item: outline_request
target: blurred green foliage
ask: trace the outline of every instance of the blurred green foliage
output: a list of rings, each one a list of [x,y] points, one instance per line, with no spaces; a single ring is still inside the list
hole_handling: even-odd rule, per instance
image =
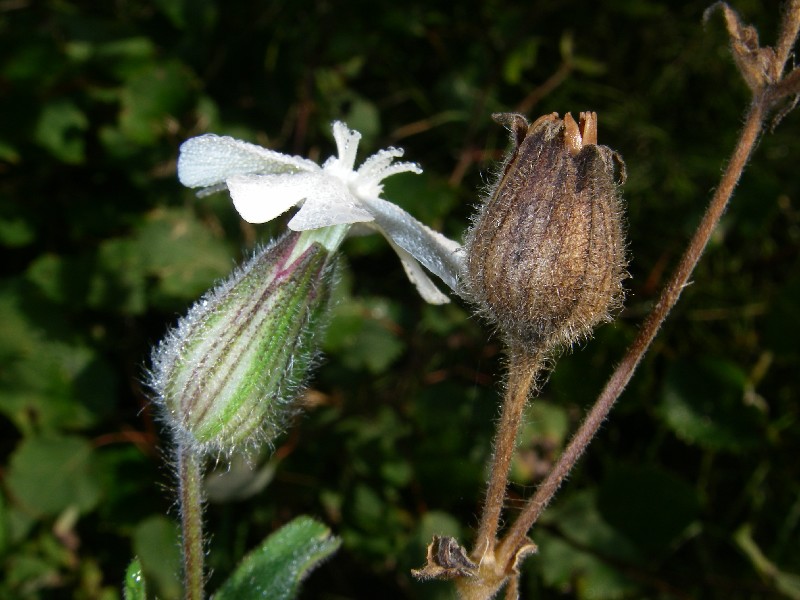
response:
[[[392,177],[384,194],[432,226],[459,239],[504,150],[507,135],[488,118],[491,112],[521,109],[530,115],[591,109],[599,113],[601,139],[627,160],[631,265],[627,306],[617,323],[560,361],[539,401],[530,408],[514,474],[510,509],[520,505],[563,446],[630,340],[698,220],[733,143],[749,96],[732,63],[720,17],[700,23],[706,2],[573,1],[247,2],[148,0],[97,3],[66,0],[0,2],[0,452],[0,598],[118,599],[131,557],[137,555],[151,592],[166,600],[179,594],[172,466],[162,464],[166,443],[142,385],[150,348],[196,297],[281,224],[255,228],[240,222],[224,193],[198,200],[175,181],[175,160],[181,140],[206,131],[236,136],[320,160],[333,153],[329,122],[340,118],[364,133],[363,154],[394,143],[425,168],[425,175]],[[800,201],[798,113],[765,136],[693,280],[604,429],[532,535],[541,551],[526,563],[522,595],[537,598],[800,598],[800,438],[797,372],[800,367]],[[217,589],[243,555],[299,513],[317,515],[343,540],[343,547],[304,584],[304,598],[445,598],[450,588],[410,579],[433,533],[468,538],[477,518],[504,366],[499,345],[465,305],[425,306],[408,283],[393,253],[379,236],[350,240],[323,363],[307,396],[307,412],[252,475],[240,464],[236,491],[217,490],[208,509],[210,589]],[[742,0],[734,5],[770,44],[779,22],[777,4]],[[128,597],[145,593],[128,578]]]

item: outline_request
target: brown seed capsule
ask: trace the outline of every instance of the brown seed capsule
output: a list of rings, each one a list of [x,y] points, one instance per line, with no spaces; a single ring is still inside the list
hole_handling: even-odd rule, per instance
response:
[[[594,326],[611,318],[611,312],[622,304],[626,262],[621,200],[618,186],[624,181],[624,164],[618,154],[607,147],[597,145],[596,113],[585,112],[580,114],[580,125],[567,113],[563,120],[555,113],[541,117],[530,125],[521,114],[493,114],[494,119],[510,129],[515,146],[506,163],[496,188],[475,219],[466,239],[468,292],[484,314],[494,322],[510,346],[534,354],[569,345],[590,333]]]

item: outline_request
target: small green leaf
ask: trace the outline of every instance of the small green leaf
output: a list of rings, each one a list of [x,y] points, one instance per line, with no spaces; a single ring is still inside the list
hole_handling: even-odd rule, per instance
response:
[[[461,201],[455,188],[443,178],[423,173],[419,175],[404,174],[387,179],[384,185],[384,196],[404,209],[428,225],[441,230],[441,225],[448,213],[458,206]],[[430,198],[436,198],[436,202],[430,202]]]
[[[21,595],[19,591],[32,584],[36,586],[38,582],[58,580],[60,576],[58,566],[52,558],[42,556],[35,551],[13,553],[7,558],[5,575],[3,582],[4,586],[14,591],[2,597],[7,598],[20,598],[24,600],[31,600],[42,596]]]
[[[299,590],[300,583],[313,569],[337,550],[341,540],[332,536],[330,530],[324,525],[306,516],[300,516],[268,537],[262,546],[246,556],[235,572],[214,596],[215,600],[253,600],[257,599],[288,600],[295,597]]]
[[[383,373],[401,355],[405,348],[404,343],[399,340],[394,330],[397,326],[393,314],[395,307],[387,301],[377,300],[370,301],[353,298],[335,307],[323,346],[328,353],[341,355],[343,364],[354,370],[366,369],[373,373]]]
[[[146,584],[139,559],[135,557],[128,566],[125,577],[123,591],[125,600],[146,600]]]
[[[170,21],[174,27],[181,30],[185,29],[187,20],[186,13],[193,9],[192,5],[181,0],[155,0],[154,4]]]
[[[357,484],[355,488],[352,500],[351,508],[355,524],[368,531],[378,531],[382,526],[386,517],[387,509],[386,502],[376,490],[365,484]]]
[[[449,536],[457,538],[461,538],[463,531],[457,519],[452,515],[446,512],[433,510],[423,515],[417,527],[415,535],[420,547],[424,549],[435,535],[442,536]]]
[[[81,164],[85,158],[85,148],[83,133],[89,126],[88,118],[74,103],[63,100],[55,101],[44,106],[36,127],[35,138],[37,142],[48,150],[58,159],[69,164]]]
[[[539,552],[530,562],[539,569],[540,575],[547,586],[557,589],[566,597],[572,597],[582,600],[617,600],[623,598],[641,597],[637,585],[609,563],[589,552],[582,550],[579,545],[574,545],[563,539],[546,531],[539,531],[536,535],[536,541],[539,547]]]
[[[125,314],[141,314],[147,306],[146,295],[146,282],[142,255],[137,243],[127,238],[111,238],[102,243],[96,258],[97,264],[88,283],[87,302],[88,306],[107,308]]]
[[[541,523],[556,527],[565,539],[583,551],[588,551],[599,557],[605,557],[622,562],[638,563],[642,559],[641,554],[635,546],[606,521],[598,508],[597,493],[593,490],[585,490],[564,499],[541,517]]]
[[[676,541],[698,517],[700,507],[695,489],[679,477],[661,469],[650,467],[616,465],[599,489],[598,506],[603,519],[634,543],[647,555],[658,555],[667,553]]]
[[[537,38],[529,38],[524,40],[520,46],[508,54],[503,65],[503,78],[506,83],[513,85],[517,85],[523,82],[525,72],[534,67],[537,61],[539,48],[541,44],[541,40]]]
[[[90,291],[95,296],[101,285],[110,287],[114,285],[106,280],[114,279],[113,265],[104,266],[103,261],[108,253],[106,249],[113,240],[103,244],[98,255],[85,255],[73,256],[50,253],[43,253],[28,266],[26,278],[33,283],[47,300],[59,304],[65,304],[71,308],[85,308]],[[122,302],[118,298],[112,305],[117,310]],[[124,278],[120,273],[115,279]],[[121,285],[115,288],[121,291]]]
[[[121,109],[119,121],[120,129],[127,138],[135,143],[143,145],[151,145],[156,143],[161,135],[168,129],[168,123],[189,106],[194,84],[192,75],[184,65],[176,61],[163,61],[152,65],[148,65],[129,77],[121,94]]]
[[[512,462],[511,480],[524,485],[528,485],[540,477],[543,469],[547,469],[554,456],[564,445],[566,436],[569,430],[569,418],[567,410],[563,406],[544,400],[538,399],[526,408],[522,426],[518,434],[518,450]]]
[[[568,62],[572,59],[574,52],[574,37],[571,31],[562,33],[559,43],[559,48],[562,59],[566,62]]]
[[[146,579],[154,589],[156,596],[162,600],[177,600],[181,594],[181,583],[179,577],[181,559],[180,554],[178,526],[164,516],[155,515],[139,523],[133,535],[133,548]]]
[[[159,209],[149,213],[145,221],[136,233],[134,251],[146,274],[156,278],[157,285],[154,291],[154,302],[168,305],[177,298],[181,303],[198,298],[215,281],[229,273],[233,257],[221,236],[215,234],[197,218],[190,209]]]
[[[92,52],[96,60],[101,61],[120,79],[124,80],[133,75],[144,65],[153,61],[157,51],[155,43],[146,36],[134,36],[130,37],[114,38],[92,46]]]
[[[96,506],[100,496],[100,487],[92,472],[92,446],[85,440],[78,437],[42,437],[28,439],[22,442],[12,456],[7,481],[14,498],[32,512],[41,516],[55,515],[71,506],[77,507],[82,513],[86,513]]]
[[[380,116],[377,108],[372,102],[354,94],[349,103],[349,110],[343,115],[345,122],[354,129],[361,132],[365,140],[373,139],[380,132]]]
[[[27,245],[34,241],[36,234],[30,224],[20,217],[6,217],[0,219],[0,244],[10,247],[22,247]],[[4,151],[2,143],[0,141],[0,160],[4,160]]]
[[[747,377],[736,364],[723,360],[702,358],[695,360],[677,361],[668,371],[658,412],[678,437],[687,443],[696,445],[712,450],[724,450],[734,452],[741,452],[758,444],[760,440],[759,423],[763,420],[757,409],[744,403]]]
[[[540,550],[532,562],[547,585],[582,600],[612,600],[643,597],[637,583],[616,565],[635,565],[640,562],[638,551],[627,539],[607,524],[598,511],[593,491],[585,491],[564,499],[551,510],[544,514],[540,522],[550,527],[537,529],[535,538]],[[558,534],[551,533],[551,528],[557,530]]]
[[[32,306],[25,295],[23,285],[0,286],[0,349],[0,388],[4,389],[0,397],[0,413],[8,417],[21,432],[47,432],[63,428],[77,429],[93,425],[101,414],[114,408],[114,388],[113,373],[103,359],[92,348],[61,342],[41,328],[46,321],[41,308]],[[46,314],[56,329],[62,326],[64,317],[60,311],[52,310]],[[40,316],[37,323],[28,314],[38,308]]]

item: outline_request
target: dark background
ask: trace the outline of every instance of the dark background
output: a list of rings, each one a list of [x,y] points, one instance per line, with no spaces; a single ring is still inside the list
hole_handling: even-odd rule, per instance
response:
[[[631,256],[628,300],[617,322],[562,359],[526,418],[511,505],[528,496],[598,393],[683,250],[733,147],[749,97],[729,55],[721,14],[702,24],[704,2],[421,1],[389,2],[167,0],[98,2],[7,0],[0,2],[0,347],[0,598],[118,598],[124,567],[136,553],[161,600],[179,597],[172,467],[164,464],[167,445],[143,384],[150,347],[191,303],[260,241],[279,233],[283,223],[254,227],[240,221],[225,193],[198,200],[175,180],[175,160],[181,140],[212,131],[321,160],[333,153],[329,122],[340,118],[364,134],[359,158],[394,144],[425,169],[423,176],[399,175],[387,181],[385,194],[421,220],[459,240],[506,147],[506,133],[488,118],[493,111],[521,110],[529,115],[597,110],[601,141],[624,155],[630,177],[625,187]],[[541,552],[527,561],[521,589],[525,598],[800,598],[800,440],[797,374],[800,282],[799,116],[795,112],[763,139],[690,285],[606,425],[532,535]],[[434,533],[455,535],[467,543],[476,524],[503,370],[502,347],[463,303],[427,307],[408,283],[394,254],[381,237],[346,242],[339,296],[325,346],[326,360],[311,382],[305,414],[259,463],[259,479],[232,468],[250,487],[249,495],[234,482],[218,489],[208,509],[210,590],[215,589],[247,550],[296,514],[314,514],[343,538],[343,548],[305,583],[304,598],[447,598],[449,586],[414,583],[408,571],[424,562],[424,547]],[[743,0],[733,5],[772,44],[780,20],[778,3]]]

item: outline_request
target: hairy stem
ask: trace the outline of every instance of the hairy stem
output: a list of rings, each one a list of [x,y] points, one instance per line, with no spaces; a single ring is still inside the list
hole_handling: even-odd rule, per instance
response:
[[[800,0],[790,0],[785,7],[781,30],[775,49],[775,71],[774,76],[776,80],[780,78],[785,65],[792,53],[792,49],[797,39],[800,28]]]
[[[203,600],[204,576],[203,529],[202,517],[203,507],[201,465],[200,460],[183,445],[179,443],[177,446],[178,458],[179,490],[182,536],[182,549],[184,584],[184,600]]]
[[[714,228],[724,211],[762,130],[768,101],[764,94],[755,98],[748,112],[745,124],[736,147],[720,181],[719,185],[695,233],[671,278],[658,301],[644,322],[639,332],[585,419],[554,467],[529,501],[503,540],[498,551],[498,564],[508,564],[523,544],[527,533],[550,502],[563,481],[585,450],[623,391],[666,317],[677,301],[710,238]]]
[[[536,377],[542,365],[542,355],[531,356],[524,352],[512,350],[509,363],[509,372],[499,425],[494,443],[494,451],[489,482],[475,546],[472,553],[474,559],[481,559],[484,555],[493,553],[501,514],[505,498],[508,474],[511,460],[513,456],[522,413],[536,381]]]

